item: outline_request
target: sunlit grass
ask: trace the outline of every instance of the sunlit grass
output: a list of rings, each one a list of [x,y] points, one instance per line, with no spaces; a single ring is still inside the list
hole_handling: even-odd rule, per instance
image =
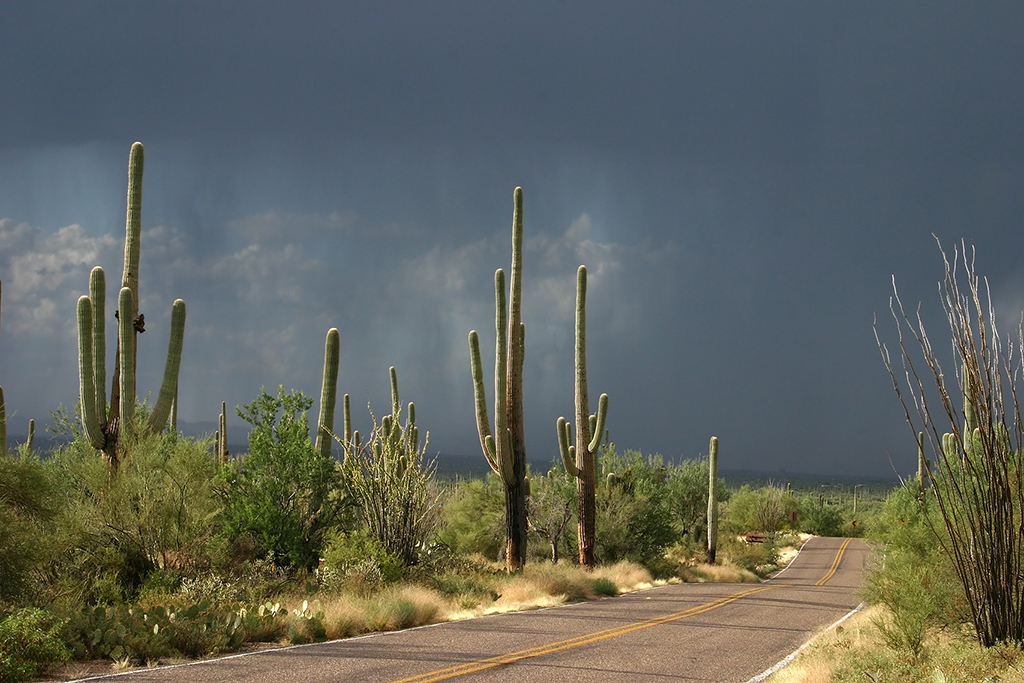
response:
[[[977,681],[995,681],[1024,683],[1024,654],[1019,647],[1003,645],[987,649],[981,648],[969,631],[945,631],[932,636],[921,662],[913,662],[907,655],[887,647],[875,624],[877,620],[886,618],[885,607],[873,606],[859,612],[835,629],[819,633],[812,644],[789,665],[767,679],[767,683],[848,683],[868,681],[924,681],[943,680],[949,683],[965,683]],[[936,678],[936,672],[941,672],[942,678]]]

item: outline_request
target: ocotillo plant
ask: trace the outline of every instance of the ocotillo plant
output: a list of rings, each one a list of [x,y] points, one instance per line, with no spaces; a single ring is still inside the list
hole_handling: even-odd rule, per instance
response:
[[[577,274],[575,357],[576,446],[572,447],[569,433],[572,426],[562,417],[558,418],[557,425],[560,453],[567,472],[577,479],[578,538],[580,564],[586,567],[593,567],[596,563],[595,557],[596,537],[596,492],[594,455],[600,444],[608,408],[608,395],[600,395],[598,412],[594,416],[589,413],[586,358],[586,297],[587,275],[586,267],[581,265]]]
[[[924,448],[924,432],[918,432],[918,464],[917,481],[919,490],[923,490],[925,485],[926,477],[928,466]]]
[[[712,436],[709,445],[709,477],[707,522],[708,526],[707,553],[709,564],[714,564],[716,560],[718,529],[718,509],[716,491],[716,486],[718,478],[718,449],[719,445],[717,437]]]
[[[95,267],[90,275],[89,296],[80,297],[78,304],[80,395],[83,424],[90,443],[104,454],[115,467],[118,461],[117,444],[119,435],[133,420],[135,401],[135,381],[136,337],[144,328],[144,317],[138,314],[138,275],[143,154],[141,143],[134,143],[130,154],[126,228],[124,276],[118,299],[118,347],[108,414],[105,390],[106,375],[105,360],[105,276],[102,268]],[[185,302],[178,298],[172,307],[170,336],[163,380],[145,431],[152,432],[164,429],[176,397],[185,322]]]
[[[488,414],[478,336],[475,330],[469,333],[472,375],[474,384],[476,421],[484,457],[501,479],[505,494],[506,538],[506,569],[511,572],[520,570],[526,561],[527,530],[526,489],[525,485],[526,461],[523,427],[522,376],[525,343],[524,327],[521,321],[521,290],[523,227],[522,206],[522,189],[517,187],[514,192],[514,211],[512,231],[512,255],[509,305],[506,309],[505,275],[502,269],[495,271],[496,331],[495,380],[495,425],[492,433]]]
[[[339,363],[340,343],[339,331],[335,328],[331,328],[327,334],[325,345],[325,354],[320,405],[320,412],[315,447],[326,457],[330,457],[333,431]]]

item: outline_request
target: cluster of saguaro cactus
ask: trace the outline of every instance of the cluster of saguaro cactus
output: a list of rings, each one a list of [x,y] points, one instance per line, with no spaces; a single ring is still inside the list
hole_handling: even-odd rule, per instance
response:
[[[521,290],[523,227],[522,204],[522,189],[517,187],[514,192],[514,211],[512,231],[512,258],[509,303],[506,307],[505,275],[502,269],[495,271],[496,329],[495,383],[495,420],[493,434],[488,414],[478,336],[475,330],[469,333],[472,375],[474,384],[476,421],[484,457],[501,479],[505,493],[506,533],[506,569],[511,572],[519,570],[525,563],[527,539],[526,478],[526,461],[523,425],[522,378],[525,330],[521,320]]]
[[[144,317],[138,313],[138,277],[141,229],[141,201],[143,162],[143,146],[136,141],[130,151],[124,272],[118,299],[117,361],[114,370],[108,413],[105,389],[106,378],[105,357],[105,276],[102,268],[95,267],[90,275],[89,295],[81,297],[78,302],[79,359],[81,412],[85,431],[93,447],[102,451],[114,467],[118,461],[117,443],[120,434],[132,424],[135,407],[136,335],[144,330]],[[172,307],[170,336],[164,374],[158,396],[145,429],[151,433],[164,429],[176,400],[186,312],[184,300],[177,299]]]
[[[718,509],[716,487],[718,476],[718,457],[719,443],[717,437],[712,436],[709,445],[709,477],[707,523],[708,532],[707,547],[708,564],[714,564],[716,560],[718,531]]]
[[[335,410],[340,349],[340,338],[339,331],[335,328],[331,328],[327,334],[325,345],[325,354],[317,434],[315,444],[316,449],[326,457],[330,457]]]
[[[575,381],[576,445],[572,447],[570,436],[571,425],[561,416],[557,421],[559,450],[567,472],[577,480],[579,560],[581,565],[591,567],[595,565],[596,529],[596,496],[594,455],[600,444],[608,407],[608,395],[600,395],[598,413],[590,415],[587,382],[585,333],[586,329],[586,296],[587,274],[586,267],[580,265],[577,275],[575,357]]]

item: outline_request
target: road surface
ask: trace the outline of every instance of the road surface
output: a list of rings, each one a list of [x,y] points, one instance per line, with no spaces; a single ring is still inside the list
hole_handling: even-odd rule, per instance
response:
[[[137,683],[156,681],[199,683],[238,681],[261,683],[307,683],[353,681],[370,683],[499,682],[517,683],[611,681],[634,683],[675,681],[746,682],[794,651],[819,629],[836,621],[860,603],[856,593],[870,549],[858,539],[812,538],[794,561],[774,579],[761,584],[682,584],[654,588],[618,597],[535,611],[497,615],[327,643],[244,654],[178,666],[149,669],[87,679]]]

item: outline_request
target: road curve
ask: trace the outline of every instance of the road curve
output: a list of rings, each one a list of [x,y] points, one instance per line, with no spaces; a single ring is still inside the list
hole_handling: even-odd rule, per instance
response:
[[[333,642],[252,653],[170,667],[147,669],[79,680],[118,680],[122,683],[161,682],[206,683],[229,681],[288,683],[355,681],[370,683],[432,683],[446,680],[529,683],[555,680],[572,682],[622,680],[634,683],[675,680],[744,682],[764,671],[799,647],[812,633],[838,619],[859,604],[856,593],[870,549],[858,539],[812,538],[790,566],[763,584],[684,584],[660,587],[613,598],[548,609],[491,616]]]

